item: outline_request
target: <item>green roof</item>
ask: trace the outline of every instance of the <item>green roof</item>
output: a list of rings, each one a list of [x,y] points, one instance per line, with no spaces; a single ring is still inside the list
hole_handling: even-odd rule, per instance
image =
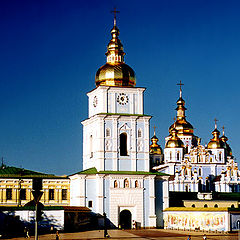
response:
[[[68,178],[66,177],[61,177],[51,174],[46,174],[29,170],[21,168],[13,167],[4,165],[0,167],[0,177],[3,178],[37,178],[35,177],[44,178]]]
[[[138,171],[97,171],[97,170],[94,166],[94,168],[87,169],[83,171],[78,172],[74,174],[71,175],[80,174],[116,174],[133,175],[151,175],[164,176],[168,176],[168,174],[158,172],[154,172]]]

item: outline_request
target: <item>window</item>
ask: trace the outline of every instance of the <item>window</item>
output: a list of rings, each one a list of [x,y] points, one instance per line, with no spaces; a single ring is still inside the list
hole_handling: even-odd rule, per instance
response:
[[[88,207],[92,208],[92,201],[88,201]]]
[[[67,200],[67,189],[62,189],[62,200]]]
[[[141,138],[142,137],[142,133],[141,129],[138,129],[138,137]]]
[[[218,208],[218,205],[216,204],[215,203],[214,208]]]
[[[129,188],[129,183],[128,179],[125,179],[124,182],[124,188]]]
[[[125,133],[121,133],[120,136],[120,156],[127,156],[127,134]]]
[[[204,208],[208,208],[208,205],[206,204],[205,203]]]
[[[20,200],[26,200],[26,189],[20,189]]]
[[[114,182],[114,188],[117,188],[118,187],[118,183],[116,179]]]
[[[234,203],[233,205],[232,203],[231,208],[235,208]]]
[[[219,161],[221,161],[221,152],[219,155]]]
[[[8,188],[6,190],[6,200],[12,200],[12,189]]]
[[[201,168],[199,168],[199,174],[201,177],[202,173]]]
[[[54,189],[49,189],[49,200],[54,200]]]
[[[139,184],[137,180],[135,182],[135,188],[138,188],[139,186]]]
[[[93,156],[92,146],[93,144],[93,137],[94,136],[90,135],[90,145],[89,143],[90,151],[90,158],[94,157]]]
[[[106,130],[106,137],[110,137],[110,129],[108,127]]]
[[[177,160],[180,160],[180,154],[181,153],[177,152]]]

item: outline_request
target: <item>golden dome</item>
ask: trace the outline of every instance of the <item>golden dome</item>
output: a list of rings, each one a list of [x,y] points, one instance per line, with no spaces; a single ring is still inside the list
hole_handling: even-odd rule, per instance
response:
[[[104,85],[102,86],[134,87],[136,84],[135,74],[132,68],[128,66],[128,65],[124,63],[124,56],[125,54],[123,50],[123,46],[119,38],[118,39],[119,34],[119,30],[116,25],[116,21],[114,21],[114,26],[111,31],[112,37],[108,45],[106,54],[107,58],[107,63],[98,69],[98,70],[95,77],[95,82],[96,86]]]
[[[223,148],[226,150],[227,156],[232,156],[232,150],[228,143],[227,144],[228,138],[225,136],[224,131],[224,126],[223,129],[223,135],[220,139],[220,142],[221,140],[223,144]]]
[[[126,87],[126,86],[130,87],[134,87],[136,85],[135,76],[133,69],[126,64],[124,63],[117,63],[113,64],[109,63],[107,63],[100,68],[99,68],[96,74],[95,80],[96,86],[102,85],[107,86],[122,86]]]
[[[167,142],[165,148],[183,148],[184,146],[183,142],[178,138],[177,133],[177,131],[174,127],[171,132],[172,136],[171,137]]]
[[[187,122],[185,118],[181,118],[183,119],[177,119],[176,122],[169,127],[169,132],[171,132],[174,127],[175,127],[178,132],[179,137],[181,135],[193,135],[193,131],[194,131],[193,127],[188,121]]]
[[[224,144],[223,143],[220,139],[219,137],[220,133],[217,129],[215,124],[215,128],[213,132],[212,133],[213,137],[210,141],[207,146],[208,149],[215,149],[224,148]]]
[[[150,146],[150,154],[158,154],[158,155],[162,154],[162,150],[160,146],[157,142],[158,142],[158,138],[156,136],[154,131],[154,135],[151,139],[152,143]]]

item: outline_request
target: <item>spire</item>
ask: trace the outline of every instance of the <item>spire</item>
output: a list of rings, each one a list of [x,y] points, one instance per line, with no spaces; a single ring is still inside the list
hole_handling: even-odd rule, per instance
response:
[[[215,129],[217,129],[217,121],[219,121],[215,118],[214,120],[215,124]]]
[[[176,111],[177,109],[177,120],[185,119],[185,110],[186,110],[185,106],[185,102],[182,98],[182,86],[184,85],[181,81],[180,79],[180,83],[176,84],[180,86],[180,96],[177,102],[178,107],[177,107]]]
[[[106,54],[107,58],[107,62],[112,64],[125,62],[124,61],[124,56],[125,54],[123,50],[123,46],[119,38],[118,37],[120,33],[118,28],[116,24],[116,14],[120,12],[115,9],[117,8],[114,8],[114,10],[110,12],[114,14],[114,25],[111,31],[112,38],[109,43],[107,49],[108,49]]]
[[[180,86],[180,98],[182,98],[182,86],[184,85],[181,81],[180,79],[180,83],[176,84]]]
[[[114,13],[114,26],[116,26],[116,14],[119,13],[120,13],[120,12],[116,10],[116,7],[113,8],[115,9],[111,11],[111,13]]]
[[[156,131],[155,133],[156,126],[154,125],[153,129],[154,127],[154,136],[156,136]]]

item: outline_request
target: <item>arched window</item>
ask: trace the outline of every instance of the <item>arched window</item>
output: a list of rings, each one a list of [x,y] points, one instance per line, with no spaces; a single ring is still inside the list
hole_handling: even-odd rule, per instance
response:
[[[235,208],[234,203],[233,205],[232,203],[231,208]]]
[[[172,153],[170,151],[169,159],[172,160]]]
[[[203,169],[199,168],[199,173],[200,177],[202,174],[202,170]]]
[[[117,188],[118,187],[118,183],[116,179],[114,182],[114,188]]]
[[[195,208],[195,204],[193,204],[192,207]]]
[[[137,180],[135,182],[135,188],[138,188],[139,186],[139,184]]]
[[[206,204],[205,203],[204,208],[208,208],[208,205]]]
[[[189,190],[189,186],[187,184],[185,187],[185,191],[188,192]]]
[[[142,131],[139,127],[138,132],[138,137],[141,138],[142,136]]]
[[[219,161],[221,161],[221,153],[219,153]]]
[[[90,141],[89,145],[90,151],[90,158],[94,157],[93,156],[93,137],[94,136],[90,135]]]
[[[177,160],[180,160],[180,154],[181,153],[177,152]]]
[[[214,208],[218,208],[218,205],[216,204],[215,203]]]
[[[202,192],[202,184],[200,180],[198,183],[198,192]]]
[[[125,133],[121,133],[120,136],[120,155],[123,156],[127,156],[127,134]]]
[[[110,137],[110,129],[108,127],[106,130],[106,137]]]
[[[125,179],[124,182],[124,188],[129,188],[129,183],[128,179]]]

